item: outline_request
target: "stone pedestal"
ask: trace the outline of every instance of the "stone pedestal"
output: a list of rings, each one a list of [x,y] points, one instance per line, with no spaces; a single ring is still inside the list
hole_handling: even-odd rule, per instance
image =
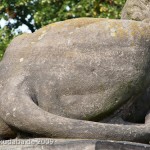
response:
[[[23,140],[17,139],[13,140],[1,141],[0,146],[0,150],[150,150],[150,145],[136,143],[128,142],[118,142],[114,141],[88,140],[83,140],[65,139],[55,139],[42,138],[38,139],[21,139]]]

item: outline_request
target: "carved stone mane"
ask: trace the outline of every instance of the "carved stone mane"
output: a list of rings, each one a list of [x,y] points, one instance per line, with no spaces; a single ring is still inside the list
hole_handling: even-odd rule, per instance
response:
[[[122,19],[130,19],[138,21],[149,21],[150,19],[150,0],[127,0],[127,1],[122,11]]]

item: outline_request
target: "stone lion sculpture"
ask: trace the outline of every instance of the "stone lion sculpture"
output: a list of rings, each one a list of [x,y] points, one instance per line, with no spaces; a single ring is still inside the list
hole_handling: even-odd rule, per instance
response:
[[[139,21],[143,21],[149,23],[150,23],[150,0],[127,0],[127,1],[122,11],[122,19],[131,19]]]
[[[14,39],[6,50],[4,57],[0,64],[0,115],[1,119],[0,126],[0,134],[2,138],[15,138],[17,133],[28,133],[34,136],[46,137],[92,139],[114,140],[123,141],[133,141],[147,143],[150,141],[150,123],[149,110],[150,102],[141,102],[137,97],[145,91],[150,82],[150,72],[149,68],[150,58],[150,28],[149,24],[137,21],[102,19],[86,18],[79,18],[51,24],[31,34],[24,34]],[[134,116],[140,113],[141,116],[140,121]]]

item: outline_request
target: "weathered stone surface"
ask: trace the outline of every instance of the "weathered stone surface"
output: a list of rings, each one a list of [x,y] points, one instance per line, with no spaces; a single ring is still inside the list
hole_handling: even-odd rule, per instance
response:
[[[131,19],[139,21],[144,21],[150,23],[150,0],[127,0],[127,1],[122,11],[122,19]]]
[[[7,149],[16,150],[53,150],[150,150],[150,145],[142,144],[127,142],[123,142],[107,141],[89,140],[72,140],[74,139],[67,140],[63,139],[59,140],[60,139],[54,139],[54,143],[52,144],[28,144],[22,145],[17,144],[11,145],[1,144],[0,147],[1,150],[9,150]],[[46,142],[51,139],[30,139],[30,143],[32,141],[36,143],[37,140],[37,143],[40,141],[41,141],[44,143],[44,141]],[[25,143],[29,143],[28,140],[18,140],[18,144],[20,142]]]
[[[92,121],[101,121],[124,105],[131,105],[133,97],[145,90],[150,82],[149,70],[150,56],[150,25],[141,22],[117,20],[81,18],[52,24],[45,27],[32,34],[26,34],[18,37],[10,44],[0,65],[0,115],[4,122],[8,124],[14,132],[23,131],[31,134],[50,137],[69,138],[98,139],[135,141],[147,143],[150,141],[150,123],[138,125],[121,125],[101,123],[91,122]],[[111,117],[107,122],[111,121]],[[130,107],[123,107],[126,109]]]

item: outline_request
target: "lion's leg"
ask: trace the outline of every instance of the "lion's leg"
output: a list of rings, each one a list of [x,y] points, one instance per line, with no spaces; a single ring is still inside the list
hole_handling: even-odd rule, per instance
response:
[[[17,80],[18,84],[13,78],[13,81],[8,84],[4,89],[0,96],[0,115],[5,122],[10,125],[24,132],[28,133],[32,133],[36,135],[38,134],[42,136],[50,137],[65,138],[88,139],[114,140],[123,141],[131,141],[147,143],[150,141],[150,127],[145,124],[139,125],[126,125],[110,124],[93,122],[89,121],[79,120],[68,118],[56,115],[45,111],[39,107],[34,103],[30,94],[32,90],[21,80]],[[15,81],[15,86],[13,85]]]
[[[0,140],[10,138],[15,138],[16,136],[15,130],[14,132],[4,121],[0,118]]]
[[[99,123],[88,121],[72,119],[59,116],[49,113],[45,111],[40,108],[32,101],[30,96],[25,92],[20,90],[20,89],[11,88],[11,92],[10,90],[5,97],[5,101],[9,102],[9,104],[4,102],[1,102],[1,115],[6,122],[10,125],[19,129],[24,132],[38,134],[49,137],[66,138],[95,139],[108,140],[131,141],[147,143],[150,141],[150,126],[142,125],[121,125],[113,124]],[[9,115],[6,114],[9,113]]]
[[[150,127],[150,111],[149,111],[145,118],[145,124],[149,124]]]

